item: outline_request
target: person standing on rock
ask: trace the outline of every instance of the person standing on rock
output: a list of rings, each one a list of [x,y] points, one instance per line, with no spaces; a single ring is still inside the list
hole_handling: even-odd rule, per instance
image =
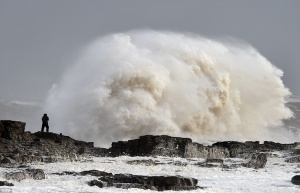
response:
[[[48,126],[49,116],[48,118],[47,114],[44,114],[42,118],[42,125],[41,132],[44,132],[44,128],[46,127],[46,131],[49,132],[49,124]]]

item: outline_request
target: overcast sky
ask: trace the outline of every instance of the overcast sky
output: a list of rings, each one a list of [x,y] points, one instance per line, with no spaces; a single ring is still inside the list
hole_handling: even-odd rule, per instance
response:
[[[121,0],[0,0],[0,100],[43,100],[53,84],[58,82],[82,48],[97,38],[110,33],[123,32],[136,29],[146,29],[165,30],[196,33],[208,37],[225,37],[230,36],[245,40],[255,47],[263,55],[276,66],[284,71],[284,83],[295,94],[300,96],[300,62],[300,20],[300,0],[205,0]]]

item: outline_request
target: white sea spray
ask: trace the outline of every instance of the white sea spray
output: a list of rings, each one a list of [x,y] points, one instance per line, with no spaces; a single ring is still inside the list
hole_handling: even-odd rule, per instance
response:
[[[71,135],[76,138],[93,141],[99,145],[108,145],[113,141],[135,138],[146,134],[160,135],[164,134],[173,136],[190,137],[197,141],[210,140],[278,140],[291,137],[288,131],[280,128],[283,119],[288,119],[293,115],[285,105],[290,94],[289,90],[285,87],[281,79],[283,72],[272,64],[256,50],[248,44],[231,44],[200,37],[201,36],[170,32],[152,31],[135,31],[125,33],[113,34],[99,39],[86,48],[81,57],[64,76],[61,82],[52,88],[47,99],[45,111],[49,114],[53,130]]]

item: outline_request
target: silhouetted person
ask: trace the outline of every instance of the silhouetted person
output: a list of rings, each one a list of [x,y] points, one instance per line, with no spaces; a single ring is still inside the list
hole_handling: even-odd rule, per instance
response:
[[[41,132],[44,132],[44,128],[46,127],[46,131],[49,132],[49,124],[48,126],[49,116],[48,118],[47,114],[44,114],[42,118],[42,125]]]

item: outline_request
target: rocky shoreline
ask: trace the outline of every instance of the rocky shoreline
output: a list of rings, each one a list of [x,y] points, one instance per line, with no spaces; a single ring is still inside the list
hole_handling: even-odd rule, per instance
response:
[[[134,157],[138,156],[149,157],[161,156],[165,157],[198,158],[202,158],[206,161],[199,163],[194,163],[201,167],[220,167],[225,169],[229,169],[239,167],[245,167],[257,169],[264,168],[269,157],[276,155],[272,153],[276,151],[284,152],[288,155],[285,161],[288,163],[300,163],[300,143],[283,144],[267,141],[261,144],[257,141],[241,142],[232,141],[218,142],[208,146],[193,142],[188,138],[171,137],[166,135],[158,136],[146,135],[133,140],[114,142],[110,148],[104,148],[94,147],[93,142],[86,142],[73,139],[71,137],[60,134],[41,132],[32,133],[25,130],[25,123],[16,121],[2,120],[0,124],[0,167],[5,168],[17,168],[17,171],[5,173],[5,178],[9,181],[0,181],[0,186],[12,186],[14,181],[20,181],[26,179],[33,179],[37,180],[46,179],[43,170],[29,168],[28,164],[78,161],[90,161],[92,157],[108,157],[129,156]],[[135,188],[148,189],[160,191],[169,190],[191,190],[199,188],[196,179],[179,176],[148,176],[125,174],[114,174],[96,170],[92,171],[84,171],[77,173],[66,171],[57,175],[86,175],[97,176],[97,179],[87,182],[89,186],[127,188]],[[137,160],[128,161],[128,164],[145,165],[150,165],[161,164],[155,162],[151,159],[145,160]],[[297,175],[290,181],[295,184],[299,184],[299,175]],[[238,158],[242,160],[238,163],[232,163],[231,158]],[[172,163],[174,164],[183,165],[187,163]]]

